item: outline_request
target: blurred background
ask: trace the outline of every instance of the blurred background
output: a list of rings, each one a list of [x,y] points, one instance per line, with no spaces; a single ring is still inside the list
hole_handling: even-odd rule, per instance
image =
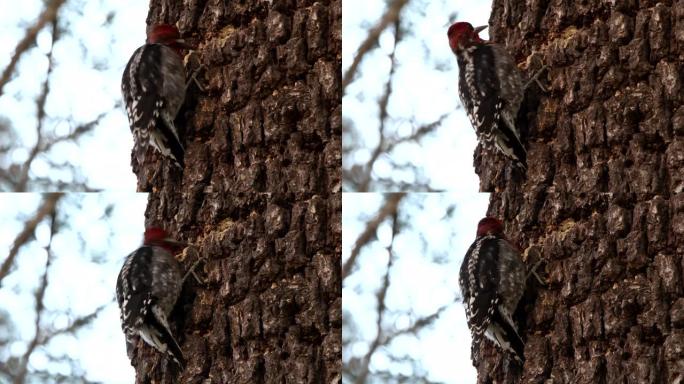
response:
[[[455,21],[468,21],[475,26],[488,24],[492,1],[457,2],[442,0],[395,0],[368,2],[361,0],[344,0],[343,5],[343,167],[344,191],[366,192],[371,191],[478,191],[478,182],[473,166],[473,152],[476,146],[476,136],[460,104],[457,88],[458,73],[456,60],[448,45],[447,28]],[[487,29],[480,36],[487,38]]]
[[[136,189],[135,178],[130,167],[130,153],[133,141],[120,97],[121,74],[132,52],[144,42],[148,5],[146,1],[130,0],[0,0],[0,71],[0,192],[26,192],[116,190],[131,192]]]
[[[119,311],[115,299],[115,282],[124,257],[141,245],[147,194],[106,193],[32,194],[0,193],[0,254],[7,255],[0,266],[0,383],[133,383],[134,373],[126,354],[124,335],[120,328]]]
[[[0,0],[0,79],[0,192],[96,191],[101,190],[126,192],[89,194],[0,194],[0,249],[4,249],[0,275],[0,382],[83,382],[130,383],[134,374],[127,359],[112,287],[124,257],[141,243],[146,194],[134,194],[135,180],[129,165],[132,140],[120,98],[120,76],[132,51],[144,42],[147,2],[132,0]],[[488,196],[480,193],[471,162],[477,139],[458,101],[456,61],[447,44],[446,31],[453,20],[466,20],[475,25],[487,24],[491,3],[483,0],[456,4],[445,0],[392,0],[371,2],[348,0],[343,1],[343,187],[345,192],[426,191],[451,191],[443,194],[380,194],[345,193],[343,217],[343,357],[345,382],[420,382],[475,383],[475,372],[470,362],[470,340],[458,291],[457,274],[464,253],[474,238],[476,224],[486,210]]]
[[[476,383],[476,373],[470,361],[470,335],[466,322],[458,286],[458,274],[463,256],[474,239],[478,221],[483,216],[488,204],[488,196],[484,194],[438,193],[383,194],[347,193],[343,195],[343,370],[345,383]]]
[[[0,383],[130,383],[135,379],[125,352],[125,343],[114,298],[115,281],[124,258],[141,244],[147,195],[135,193],[135,179],[130,167],[131,134],[120,97],[120,81],[124,66],[134,50],[144,43],[148,3],[142,0],[0,0],[0,94],[0,193],[0,233]],[[52,194],[48,193],[9,193],[14,192],[96,191],[101,190],[121,192]]]
[[[486,213],[489,195],[478,193],[479,183],[472,164],[476,141],[475,133],[461,106],[457,91],[458,71],[456,60],[448,45],[447,29],[454,21],[467,21],[474,25],[487,25],[491,8],[491,1],[456,2],[443,0],[392,0],[372,2],[345,0],[343,6],[343,190],[343,298],[343,370],[345,383],[476,383],[476,373],[470,361],[470,338],[458,286],[458,273],[463,256],[474,239],[477,223]],[[385,192],[415,192],[406,194]],[[480,36],[487,38],[487,30]]]

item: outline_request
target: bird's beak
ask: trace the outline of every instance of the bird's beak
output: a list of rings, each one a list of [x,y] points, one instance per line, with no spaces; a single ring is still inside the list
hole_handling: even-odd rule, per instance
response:
[[[188,243],[178,241],[172,238],[168,237],[164,239],[164,242],[168,244],[178,246],[182,246],[184,247],[188,245]]]
[[[191,50],[195,48],[186,43],[184,39],[176,39],[175,41],[175,45],[180,48],[185,49]]]
[[[482,31],[488,27],[488,25],[485,25],[481,26],[474,28],[474,32],[477,34]]]

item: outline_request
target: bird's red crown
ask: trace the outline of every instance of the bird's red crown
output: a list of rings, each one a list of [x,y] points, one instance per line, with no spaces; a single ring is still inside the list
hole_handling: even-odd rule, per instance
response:
[[[503,223],[499,220],[495,218],[490,217],[486,217],[482,219],[478,224],[477,233],[477,237],[484,236],[490,234],[503,234]]]
[[[147,32],[147,44],[162,44],[173,48],[181,56],[181,50],[186,49],[192,49],[193,47],[189,45],[181,38],[179,30],[174,25],[166,24],[159,24],[148,27]]]
[[[188,245],[187,243],[181,242],[176,240],[169,235],[164,229],[156,227],[148,227],[145,231],[143,244],[149,246],[157,246],[162,247],[166,249],[170,252],[174,252]]]
[[[147,34],[147,43],[151,44],[160,43],[162,44],[171,43],[179,39],[180,39],[180,33],[178,29],[173,25],[167,24],[159,24],[148,27]]]
[[[144,238],[144,243],[147,244],[161,243],[165,241],[169,236],[167,232],[164,229],[156,227],[150,227],[145,229]]]
[[[448,30],[449,45],[454,53],[457,49],[465,47],[473,43],[484,42],[479,36],[478,33],[483,30],[486,26],[475,28],[469,22],[457,22],[452,24]]]

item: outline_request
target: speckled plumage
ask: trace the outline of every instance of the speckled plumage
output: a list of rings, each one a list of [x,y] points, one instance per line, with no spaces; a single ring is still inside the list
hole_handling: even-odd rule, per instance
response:
[[[459,281],[467,318],[473,341],[471,350],[473,362],[479,361],[479,348],[484,336],[491,340],[500,348],[510,353],[513,358],[520,362],[524,361],[524,344],[512,317],[523,295],[525,288],[525,269],[517,249],[505,239],[501,232],[491,231],[478,236],[467,252],[460,269]]]
[[[183,167],[184,150],[179,133],[174,121],[185,99],[185,87],[186,75],[181,56],[175,48],[167,44],[148,42],[134,52],[125,68],[122,78],[121,90],[129,121],[130,128],[134,136],[134,147],[133,152],[139,164],[142,164],[147,147],[151,145],[164,156],[173,160],[179,167]],[[170,44],[176,40],[170,40]]]
[[[522,168],[526,168],[526,152],[516,125],[516,119],[523,97],[523,87],[521,75],[512,58],[505,48],[497,44],[481,40],[470,24],[464,23],[456,23],[449,30],[450,45],[456,56],[459,69],[459,96],[472,125],[475,129],[479,142],[486,148],[498,150]]]
[[[127,256],[117,280],[116,294],[121,313],[121,324],[127,340],[127,349],[131,358],[133,337],[139,335],[147,343],[163,353],[168,353],[179,365],[184,366],[184,360],[182,352],[169,327],[168,318],[180,295],[182,287],[182,272],[179,264],[170,252],[163,247],[154,245],[146,244]]]

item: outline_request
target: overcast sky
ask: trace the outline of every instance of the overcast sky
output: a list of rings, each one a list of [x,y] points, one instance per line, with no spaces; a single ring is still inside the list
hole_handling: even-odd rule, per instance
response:
[[[46,108],[48,116],[47,130],[56,129],[55,134],[66,134],[73,127],[65,122],[69,117],[79,123],[87,122],[106,112],[107,116],[95,130],[78,143],[58,144],[50,153],[50,161],[72,163],[81,170],[89,187],[122,192],[97,194],[69,194],[62,199],[60,215],[67,218],[67,226],[54,240],[55,261],[51,268],[45,302],[49,310],[69,311],[75,316],[87,314],[103,304],[110,303],[91,326],[79,332],[77,338],[59,337],[52,341],[47,352],[58,355],[66,354],[80,361],[89,379],[106,383],[132,383],[134,373],[127,358],[114,295],[115,280],[125,256],[141,244],[146,194],[135,194],[135,179],[130,166],[131,135],[123,109],[114,105],[120,102],[120,81],[124,66],[134,50],[144,43],[148,2],[137,0],[68,0],[59,12],[60,24],[65,31],[54,49],[54,66]],[[37,36],[36,49],[28,50],[19,63],[15,77],[6,86],[0,101],[0,116],[8,118],[19,137],[18,148],[9,154],[16,163],[24,161],[36,139],[36,97],[45,78],[47,63],[46,54],[51,46],[50,29],[46,28]],[[26,348],[26,340],[33,338],[34,290],[44,266],[49,227],[46,221],[37,228],[35,239],[17,255],[16,269],[4,280],[0,295],[0,308],[9,310],[23,340],[10,346],[13,355],[21,355]],[[33,24],[45,5],[42,0],[0,1],[0,69],[6,67],[19,40],[23,38],[26,27]],[[5,257],[26,216],[32,214],[43,197],[38,194],[16,194],[0,193],[0,259]],[[31,176],[71,181],[69,173],[51,170],[45,158],[39,156],[31,170]],[[47,363],[45,351],[39,349],[30,360],[30,367],[68,373],[67,367]],[[57,327],[68,324],[68,315],[48,318]],[[114,205],[110,218],[104,219],[104,207]],[[7,358],[6,351],[0,351],[0,362]],[[111,24],[105,23],[111,13]],[[80,239],[86,239],[85,247]]]
[[[433,188],[452,192],[444,194],[422,194],[413,196],[403,203],[402,213],[411,225],[395,242],[394,248],[398,262],[393,268],[388,304],[394,310],[412,311],[426,316],[458,295],[458,271],[464,254],[474,239],[477,223],[486,213],[489,195],[479,193],[478,179],[472,165],[476,139],[474,131],[460,106],[457,90],[458,73],[456,60],[449,47],[446,32],[452,21],[467,21],[474,25],[487,25],[492,1],[463,2],[412,0],[402,13],[402,23],[410,26],[409,33],[398,47],[396,54],[397,67],[388,111],[394,120],[414,120],[418,123],[429,123],[446,114],[447,118],[437,130],[418,145],[402,145],[395,153],[395,162],[407,162],[422,167]],[[421,332],[418,339],[407,337],[392,345],[393,352],[399,355],[406,354],[417,359],[429,374],[429,379],[449,383],[475,383],[476,373],[470,361],[470,337],[462,304],[456,302],[443,314],[432,328]],[[362,148],[347,161],[364,163],[371,157],[371,150],[378,140],[378,97],[382,94],[390,64],[388,56],[393,46],[393,32],[391,27],[380,36],[378,49],[366,56],[359,70],[357,80],[348,87],[343,102],[343,116],[352,121],[361,138]],[[375,338],[377,294],[387,264],[387,246],[391,229],[388,223],[378,230],[378,241],[364,249],[358,260],[359,270],[344,281],[342,306],[352,314],[361,334],[369,341]],[[351,63],[358,46],[367,37],[367,31],[383,14],[386,2],[379,1],[345,0],[343,4],[343,72]],[[382,195],[345,193],[343,197],[343,261],[349,256],[354,241],[383,199]],[[392,369],[403,373],[401,364],[391,364],[381,352],[371,362],[371,370]],[[390,177],[392,171],[386,158],[381,156],[374,170],[375,178]],[[388,131],[406,134],[406,124],[389,124]],[[442,222],[446,208],[453,204],[457,207],[452,219]],[[354,355],[362,356],[367,351],[368,343],[354,345]],[[434,254],[446,255],[446,262],[438,264],[431,262]],[[400,179],[411,182],[411,175],[401,174]],[[426,239],[427,248],[422,247],[421,236]],[[422,206],[415,203],[416,199],[423,201]]]
[[[395,161],[407,162],[420,167],[431,181],[430,186],[437,190],[472,192],[478,189],[478,180],[473,168],[473,154],[476,144],[475,133],[460,105],[457,89],[458,74],[456,60],[449,47],[446,32],[453,21],[467,21],[474,25],[487,25],[492,1],[473,1],[467,2],[412,0],[404,9],[402,21],[412,26],[397,49],[393,91],[387,108],[393,122],[386,129],[390,136],[395,132],[406,136],[412,126],[405,121],[415,121],[417,125],[435,122],[441,115],[449,115],[435,133],[423,139],[420,145],[401,145],[395,151]],[[357,80],[349,85],[343,100],[343,117],[352,121],[361,137],[363,148],[344,160],[347,168],[353,163],[367,163],[378,140],[378,98],[383,92],[390,65],[388,57],[394,43],[392,28],[388,28],[379,38],[379,47],[366,56],[359,69]],[[384,12],[384,1],[345,0],[343,4],[343,73],[351,63],[360,43],[367,37],[368,26],[374,25]],[[376,178],[389,177],[391,170],[388,159],[381,155],[374,170]],[[412,177],[402,173],[401,179],[411,183]],[[488,37],[486,29],[480,36]],[[457,20],[452,18],[457,11]],[[363,8],[363,12],[352,11]]]
[[[457,10],[460,19],[479,25],[488,23],[491,1],[475,1],[455,10],[451,1],[425,1],[405,12],[412,19],[414,36],[407,39],[397,52],[396,87],[389,107],[391,115],[429,123],[443,114],[450,114],[445,123],[419,146],[404,146],[397,151],[398,156],[423,167],[432,187],[456,192],[442,196],[425,196],[425,209],[405,212],[428,237],[433,251],[447,253],[449,262],[435,266],[412,240],[420,233],[408,234],[394,246],[403,261],[397,265],[395,279],[405,282],[391,299],[391,305],[427,313],[458,294],[456,277],[461,258],[473,240],[476,223],[484,215],[489,196],[477,193],[477,178],[471,165],[476,136],[458,105],[456,63],[445,39],[450,17]],[[78,144],[59,144],[52,152],[54,162],[69,161],[82,169],[90,187],[131,192],[135,190],[135,179],[130,167],[131,136],[123,109],[113,107],[120,99],[120,76],[132,51],[144,42],[145,22],[149,2],[137,0],[69,0],[59,15],[73,35],[63,36],[53,52],[56,63],[46,108],[50,117],[56,120],[72,117],[80,122],[90,121],[103,112],[111,111],[98,127]],[[124,257],[140,244],[146,195],[123,193],[69,197],[83,202],[85,208],[71,210],[70,229],[55,241],[56,262],[46,300],[54,308],[68,306],[78,315],[113,299],[113,285]],[[406,340],[403,348],[410,348],[431,373],[431,379],[452,383],[474,383],[474,371],[469,360],[469,338],[461,306],[456,304],[441,317],[434,329],[423,333],[419,341]],[[81,359],[91,379],[111,383],[131,383],[132,369],[127,361],[116,305],[110,305],[92,327],[80,333],[78,339],[61,339],[52,347]],[[35,99],[44,77],[50,40],[47,30],[38,35],[37,46],[20,61],[16,78],[8,83],[0,100],[0,116],[9,117],[24,147],[35,142]],[[40,226],[35,244],[23,250],[18,259],[18,269],[5,280],[6,288],[0,289],[0,308],[13,308],[13,315],[25,326],[18,329],[25,338],[31,337],[32,291],[37,283],[35,271],[43,267],[47,226]],[[388,66],[386,56],[392,45],[391,34],[386,32],[380,39],[380,50],[367,57],[360,69],[363,78],[350,86],[343,102],[343,114],[357,125],[376,127],[378,80],[386,78]],[[364,269],[351,276],[344,288],[344,307],[357,313],[362,332],[372,338],[373,332],[363,314],[373,315],[373,289],[383,257],[376,257],[388,233],[385,227],[375,248],[367,248],[362,255]],[[42,0],[0,1],[0,18],[0,69],[5,67],[17,42],[42,9]],[[366,31],[383,12],[384,1],[343,0],[343,68],[347,67]],[[19,213],[31,213],[41,198],[37,195],[0,194],[0,254],[5,254],[20,227]],[[345,194],[343,200],[343,257],[348,257],[350,245],[364,224],[358,215],[374,211],[383,197],[376,194]],[[444,216],[443,207],[455,202],[457,211],[448,228],[432,228],[432,224]],[[44,159],[37,159],[31,175],[69,178],[50,171]],[[115,206],[110,220],[103,221],[99,209],[109,202]],[[371,146],[377,140],[376,131],[366,130],[362,139]],[[17,161],[25,160],[29,153],[23,148],[10,154]],[[30,363],[37,368],[45,364],[39,353]],[[76,234],[88,239],[88,249],[82,249]],[[101,254],[103,261],[100,265],[90,261],[92,254]],[[361,150],[353,159],[361,162],[370,154]],[[367,283],[360,293],[350,291],[350,286]],[[115,15],[110,26],[103,27],[110,11]],[[11,348],[21,351],[26,346],[19,343]],[[380,161],[378,176],[387,170]],[[387,362],[373,361],[379,367]]]
[[[474,239],[477,223],[487,208],[488,198],[487,194],[443,193],[414,193],[405,198],[400,206],[401,217],[407,225],[394,242],[395,261],[386,300],[388,311],[411,312],[418,316],[429,316],[442,306],[450,305],[433,326],[419,333],[418,338],[403,336],[391,345],[392,353],[399,356],[407,355],[417,360],[433,381],[449,383],[475,383],[476,373],[470,361],[470,336],[465,319],[465,313],[461,303],[452,303],[459,296],[458,273],[463,256]],[[364,248],[357,260],[358,269],[345,280],[343,287],[343,308],[350,313],[361,334],[368,342],[376,336],[377,292],[387,267],[387,246],[391,240],[391,224],[389,220],[377,230],[377,240]],[[384,198],[381,194],[347,193],[343,197],[343,260],[349,257],[353,244],[364,229],[368,218],[376,212]],[[372,361],[371,370],[390,370],[407,374],[401,364],[392,364],[381,350]],[[368,343],[359,343],[353,347],[354,355],[361,356],[367,352]],[[399,329],[408,326],[408,320],[400,317],[396,324]],[[455,211],[451,218],[445,218],[448,206],[455,206]]]
[[[135,178],[130,166],[130,154],[133,141],[123,108],[114,106],[121,101],[120,90],[121,74],[132,52],[145,41],[145,22],[149,2],[137,0],[68,0],[59,12],[60,24],[66,31],[56,44],[54,52],[55,63],[46,104],[48,118],[47,131],[56,127],[56,134],[67,134],[74,126],[67,123],[68,118],[80,123],[92,121],[102,113],[109,113],[92,133],[81,139],[79,143],[60,143],[50,151],[50,160],[57,163],[68,162],[81,170],[91,188],[132,192],[136,189]],[[45,28],[37,37],[37,49],[31,49],[21,58],[14,79],[8,83],[0,100],[0,116],[8,118],[19,136],[19,148],[9,153],[14,162],[22,162],[30,155],[28,150],[36,141],[36,99],[45,78],[47,65],[46,55],[51,45],[50,28]],[[24,35],[26,27],[33,24],[43,8],[43,0],[0,0],[0,64],[0,68],[6,68],[18,42]],[[32,177],[49,177],[71,182],[70,173],[51,170],[45,158],[38,156],[31,170]],[[110,13],[114,18],[109,26],[106,22]]]
[[[45,298],[47,313],[43,323],[58,328],[65,327],[73,318],[62,314],[71,313],[73,317],[87,315],[102,305],[109,304],[91,325],[77,333],[77,337],[56,337],[48,346],[48,350],[38,349],[29,361],[33,369],[47,369],[53,372],[69,373],[68,367],[57,364],[48,364],[46,354],[59,355],[65,354],[80,362],[89,379],[106,383],[132,383],[134,373],[126,354],[124,337],[120,327],[118,307],[114,301],[115,281],[124,258],[141,244],[147,195],[131,193],[70,193],[60,200],[58,214],[65,223],[53,241],[54,260],[50,268],[48,285]],[[22,340],[9,345],[13,355],[22,355],[34,334],[35,310],[35,292],[44,269],[46,258],[45,247],[49,240],[50,228],[48,219],[36,228],[35,239],[22,248],[16,259],[16,268],[3,281],[0,291],[0,308],[10,311],[12,320]],[[0,201],[0,255],[7,255],[16,235],[23,229],[24,221],[33,215],[42,198],[39,194],[19,194],[1,193]],[[7,351],[0,349],[0,361],[6,361]],[[113,206],[110,217],[105,216],[106,206]]]

